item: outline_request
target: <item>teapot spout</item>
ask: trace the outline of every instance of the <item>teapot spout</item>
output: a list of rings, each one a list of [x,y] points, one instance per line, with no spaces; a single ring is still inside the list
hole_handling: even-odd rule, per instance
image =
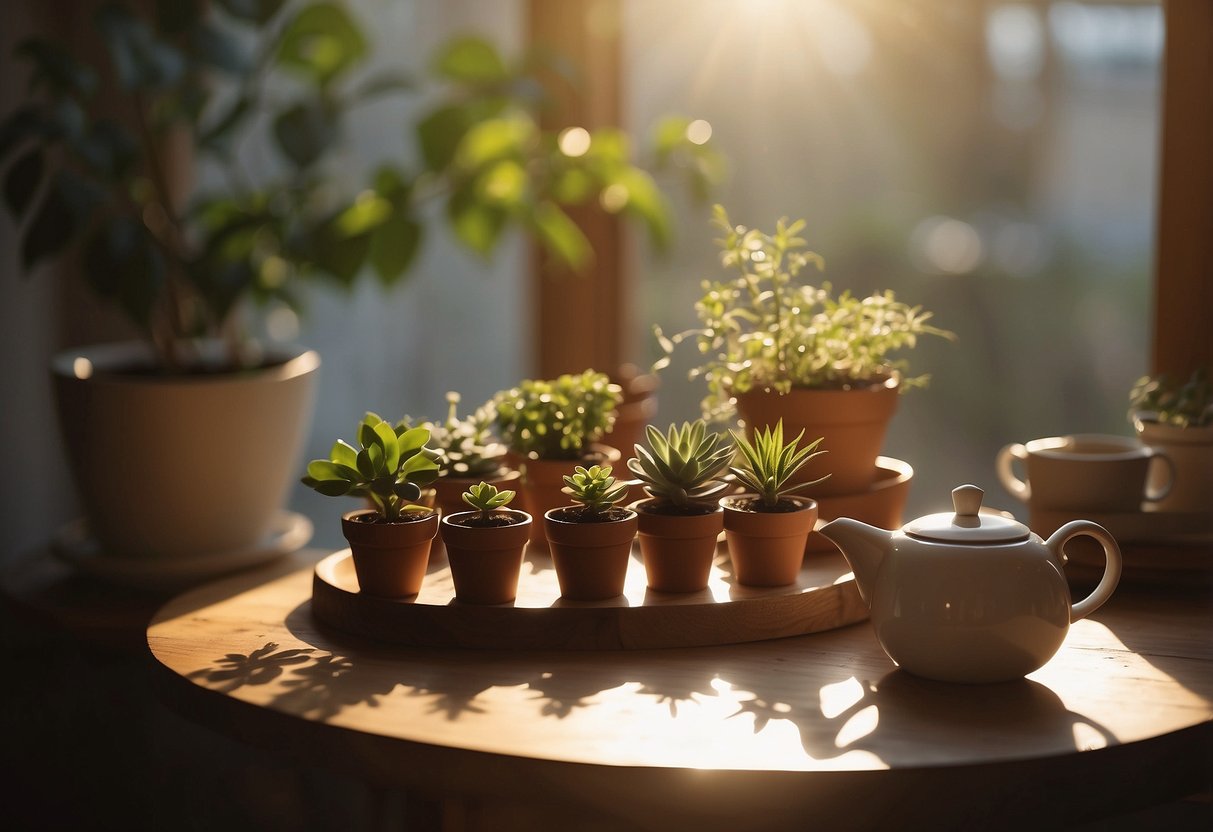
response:
[[[833,542],[842,552],[852,569],[862,599],[870,607],[872,593],[880,566],[891,543],[893,533],[850,518],[839,518],[828,523],[816,532]]]

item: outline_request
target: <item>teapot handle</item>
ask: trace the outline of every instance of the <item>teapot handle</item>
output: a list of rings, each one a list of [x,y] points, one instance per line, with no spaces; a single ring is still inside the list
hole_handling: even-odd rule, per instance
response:
[[[1005,445],[999,452],[996,459],[996,470],[1001,483],[1011,495],[1018,499],[1025,501],[1029,500],[1031,496],[1031,490],[1029,484],[1015,475],[1013,468],[1015,459],[1025,464],[1029,455],[1024,444],[1018,443]]]
[[[1058,561],[1064,564],[1067,560],[1063,552],[1064,545],[1071,539],[1084,535],[1092,537],[1102,546],[1106,561],[1104,574],[1094,591],[1081,601],[1071,606],[1071,622],[1076,621],[1092,613],[1106,602],[1118,584],[1122,570],[1122,556],[1118,545],[1110,533],[1103,527],[1093,522],[1084,520],[1076,520],[1067,523],[1055,531],[1044,543]]]

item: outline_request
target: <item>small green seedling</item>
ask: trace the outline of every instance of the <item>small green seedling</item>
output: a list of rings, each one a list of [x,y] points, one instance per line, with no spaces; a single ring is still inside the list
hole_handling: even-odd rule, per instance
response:
[[[612,475],[612,466],[594,465],[588,468],[576,466],[573,476],[565,475],[563,479],[566,485],[561,491],[581,505],[581,519],[589,521],[602,520],[612,508],[626,496],[628,483],[618,483]]]

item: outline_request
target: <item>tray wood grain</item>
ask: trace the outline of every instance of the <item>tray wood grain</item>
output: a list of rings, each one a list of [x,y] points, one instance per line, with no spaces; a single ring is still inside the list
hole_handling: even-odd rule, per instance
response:
[[[444,554],[434,553],[420,594],[398,601],[359,594],[349,549],[336,552],[317,563],[313,576],[312,613],[321,623],[352,634],[384,642],[422,647],[508,649],[616,650],[699,646],[757,641],[819,632],[866,620],[868,612],[860,597],[849,567],[839,552],[808,554],[796,584],[778,588],[749,588],[734,583],[727,552],[721,543],[706,591],[683,594],[649,591],[638,548],[633,551],[624,595],[601,602],[572,602],[561,598],[550,554],[528,551],[524,559],[518,597],[511,605],[479,606],[458,603]]]

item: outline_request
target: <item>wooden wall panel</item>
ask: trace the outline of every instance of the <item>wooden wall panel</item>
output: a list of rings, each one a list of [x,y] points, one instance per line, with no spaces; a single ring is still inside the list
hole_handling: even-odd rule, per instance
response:
[[[1165,6],[1166,22],[1157,233],[1152,371],[1184,379],[1197,367],[1213,368],[1213,3],[1208,0],[1168,0]]]

